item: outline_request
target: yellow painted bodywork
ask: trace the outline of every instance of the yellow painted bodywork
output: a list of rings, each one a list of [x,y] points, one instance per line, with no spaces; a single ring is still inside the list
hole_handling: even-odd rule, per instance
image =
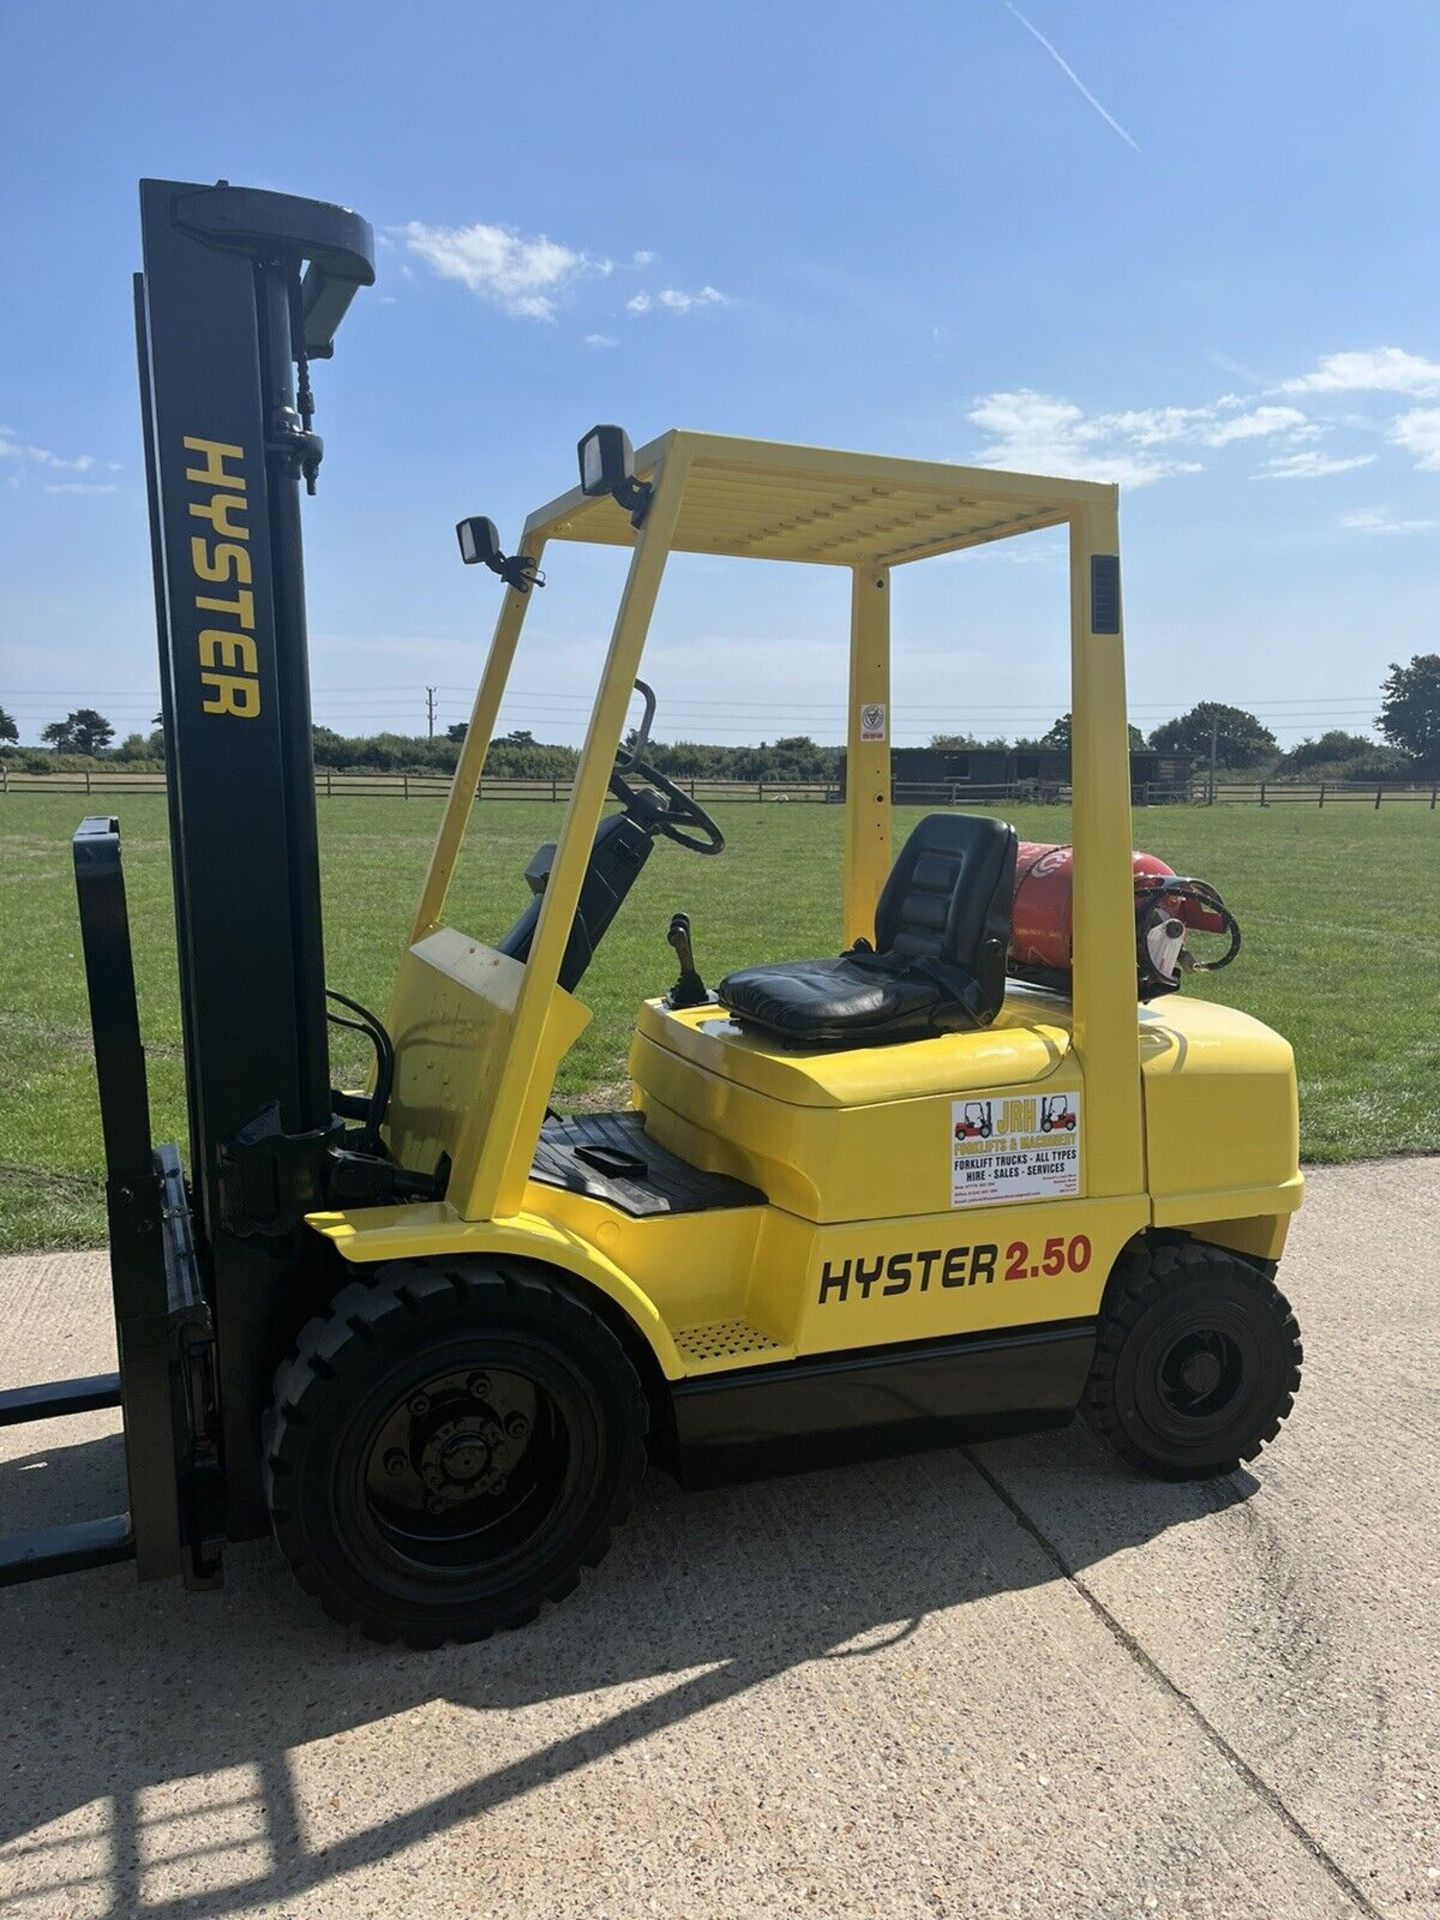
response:
[[[344,1259],[359,1263],[483,1254],[545,1262],[606,1297],[634,1324],[667,1379],[782,1362],[795,1356],[1093,1316],[1117,1252],[1145,1228],[1184,1228],[1256,1257],[1277,1258],[1300,1193],[1294,1063],[1285,1041],[1242,1013],[1178,996],[1136,1007],[1126,691],[1118,618],[1094,628],[1092,561],[1119,553],[1115,488],[674,432],[639,451],[636,471],[655,488],[640,532],[612,501],[569,492],[529,518],[522,550],[537,560],[549,544],[575,540],[632,547],[631,565],[528,962],[523,965],[444,925],[444,905],[529,601],[508,589],[389,1012],[398,1067],[386,1138],[397,1161],[419,1172],[451,1159],[446,1201],[311,1216]],[[890,866],[890,575],[897,565],[1057,524],[1070,534],[1074,880],[1074,1001],[1015,987],[993,1027],[897,1045],[822,1053],[787,1052],[737,1028],[720,1008],[641,1008],[630,1058],[632,1099],[657,1143],[698,1168],[739,1178],[757,1191],[754,1205],[642,1218],[529,1177],[555,1069],[589,1017],[556,979],[669,550],[843,566],[851,573],[849,748],[842,903],[847,941],[873,933],[876,902]],[[955,1205],[951,1160],[955,1102],[1037,1103],[1049,1089],[1080,1103],[1076,1192]]]

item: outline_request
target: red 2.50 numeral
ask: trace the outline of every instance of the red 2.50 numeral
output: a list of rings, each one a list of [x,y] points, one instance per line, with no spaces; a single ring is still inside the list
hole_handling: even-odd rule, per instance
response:
[[[1082,1234],[1070,1237],[1056,1236],[1049,1238],[1038,1261],[1032,1261],[1028,1243],[1016,1242],[1007,1247],[1005,1280],[1014,1281],[1041,1276],[1055,1277],[1067,1270],[1077,1274],[1085,1271],[1091,1261],[1092,1249],[1089,1237]]]

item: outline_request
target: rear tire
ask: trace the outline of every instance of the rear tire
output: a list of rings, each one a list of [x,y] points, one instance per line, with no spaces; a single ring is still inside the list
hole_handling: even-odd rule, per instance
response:
[[[1223,1249],[1184,1241],[1148,1246],[1123,1256],[1110,1280],[1100,1318],[1095,1355],[1080,1409],[1087,1421],[1130,1465],[1158,1477],[1183,1480],[1217,1477],[1254,1458],[1278,1432],[1299,1387],[1303,1352],[1297,1318],[1270,1276]]]
[[[645,1465],[646,1402],[635,1370],[607,1324],[563,1286],[535,1268],[470,1261],[384,1268],[375,1284],[351,1283],[334,1298],[329,1315],[309,1322],[278,1372],[263,1429],[265,1490],[275,1536],[300,1582],[336,1620],[355,1624],[371,1638],[425,1648],[474,1639],[532,1620],[544,1602],[563,1598],[605,1553],[613,1529],[624,1520]]]

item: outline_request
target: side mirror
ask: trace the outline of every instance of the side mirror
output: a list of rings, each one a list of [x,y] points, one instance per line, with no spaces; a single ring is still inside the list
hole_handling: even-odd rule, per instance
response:
[[[591,429],[578,443],[581,490],[588,497],[612,496],[621,507],[630,512],[633,526],[641,525],[653,491],[652,485],[635,479],[633,447],[626,433],[615,425],[600,425]]]

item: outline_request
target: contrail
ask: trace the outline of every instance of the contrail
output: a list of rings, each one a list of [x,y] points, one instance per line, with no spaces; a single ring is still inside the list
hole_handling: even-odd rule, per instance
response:
[[[1113,130],[1137,153],[1141,151],[1136,141],[1091,92],[1054,46],[1010,0],[1004,0],[1007,9],[1030,33],[1051,57],[1086,100]]]

